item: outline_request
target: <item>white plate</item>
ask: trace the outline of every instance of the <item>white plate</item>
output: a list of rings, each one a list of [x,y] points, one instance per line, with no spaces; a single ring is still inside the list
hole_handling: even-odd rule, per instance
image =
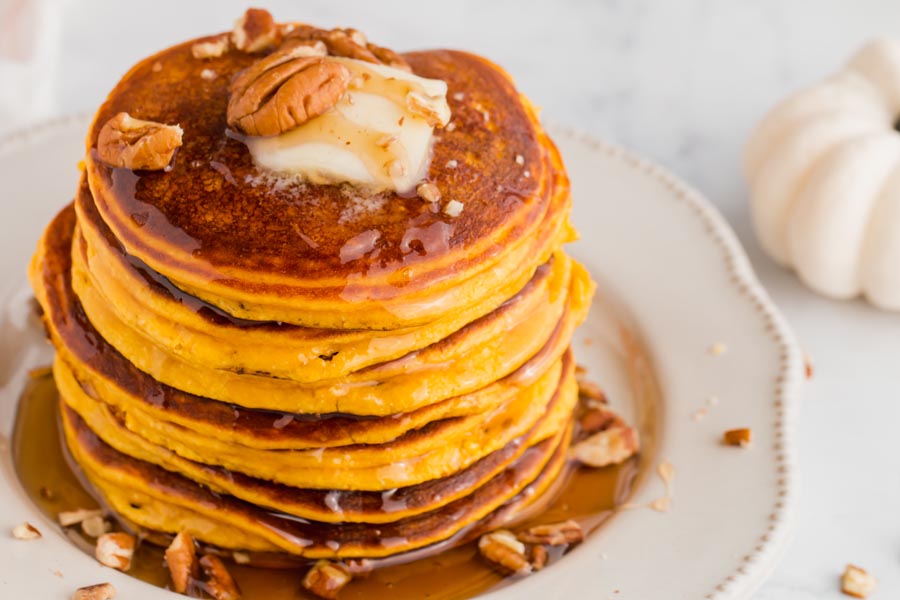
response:
[[[663,483],[653,470],[665,460],[676,468],[671,511],[665,514],[646,508],[623,510],[561,562],[525,580],[488,595],[495,600],[511,598],[665,600],[709,598],[719,600],[748,598],[772,569],[786,542],[793,500],[792,422],[803,377],[803,361],[790,333],[758,283],[734,235],[718,214],[695,192],[664,171],[623,150],[561,130],[555,133],[572,177],[575,206],[573,220],[584,238],[572,248],[600,283],[601,294],[575,345],[581,363],[587,364],[618,407],[639,424],[645,437],[645,470],[631,503],[644,506],[664,495]],[[0,228],[0,365],[0,530],[7,532],[23,519],[42,524],[43,540],[20,543],[4,532],[0,537],[0,598],[68,598],[76,587],[111,580],[127,600],[177,597],[105,568],[70,544],[55,525],[46,521],[24,495],[13,472],[9,444],[17,397],[30,367],[47,364],[50,353],[39,332],[27,324],[29,291],[24,272],[41,230],[74,193],[86,118],[69,118],[50,123],[0,142],[0,170],[5,216]],[[755,440],[748,450],[719,444],[724,429],[750,426]],[[725,354],[709,352],[715,343],[727,346]],[[709,413],[698,421],[694,415],[705,408]],[[708,407],[710,395],[720,400]]]

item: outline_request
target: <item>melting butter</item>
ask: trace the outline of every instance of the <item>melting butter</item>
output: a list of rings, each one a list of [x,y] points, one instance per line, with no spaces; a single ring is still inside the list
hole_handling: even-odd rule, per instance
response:
[[[376,191],[391,190],[409,194],[425,177],[431,160],[434,125],[445,125],[450,120],[450,110],[446,100],[447,86],[444,81],[424,78],[394,68],[352,59],[334,57],[329,59],[343,64],[351,71],[351,83],[348,90],[333,109],[284,134],[268,137],[249,137],[244,140],[258,166],[277,172],[293,174],[313,183],[334,183],[347,182]]]

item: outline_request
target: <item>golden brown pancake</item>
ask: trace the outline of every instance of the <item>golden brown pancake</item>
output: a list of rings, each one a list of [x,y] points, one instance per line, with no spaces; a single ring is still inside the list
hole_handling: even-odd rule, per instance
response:
[[[117,315],[128,327],[140,329],[154,343],[183,358],[213,369],[270,376],[307,382],[338,378],[360,369],[397,358],[435,343],[499,308],[497,304],[473,305],[448,319],[440,319],[423,326],[388,331],[315,329],[274,322],[249,321],[232,317],[217,307],[183,292],[138,259],[126,253],[97,213],[86,184],[82,182],[77,199],[80,235],[73,252],[77,279],[84,279],[92,289],[97,301],[115,306]],[[560,257],[559,262],[542,265],[523,288],[515,280],[497,290],[496,300],[502,301],[507,314],[510,304],[517,303],[516,312],[505,317],[510,324],[525,318],[532,311],[568,285],[568,258]],[[476,343],[479,338],[470,332],[465,339],[469,345]],[[484,335],[490,335],[490,328],[480,327]],[[90,299],[82,295],[82,303]]]
[[[65,381],[66,375],[55,369],[56,380],[60,382],[60,395],[66,408],[75,412],[100,439],[121,453],[180,474],[217,492],[227,494],[298,517],[328,522],[388,522],[437,508],[469,493],[514,461],[529,447],[557,434],[564,428],[574,394],[572,388],[559,388],[545,414],[528,430],[469,466],[443,478],[435,478],[412,485],[373,490],[298,487],[219,467],[216,460],[190,460],[142,438],[139,433],[129,431],[119,414],[106,408],[102,402],[91,401]]]
[[[70,451],[94,486],[98,488],[114,509],[130,521],[151,530],[164,532],[203,531],[202,539],[221,548],[258,551],[281,551],[309,558],[383,557],[412,550],[450,537],[464,528],[483,519],[528,488],[527,496],[536,497],[551,484],[565,462],[568,428],[555,437],[529,449],[512,465],[469,495],[428,513],[375,526],[365,523],[321,523],[287,517],[225,495],[214,493],[188,479],[116,451],[101,441],[72,410],[62,410],[64,432]]]
[[[260,176],[243,144],[227,135],[225,119],[229,79],[255,59],[235,50],[204,62],[193,58],[189,42],[144,59],[122,79],[99,110],[87,139],[89,184],[101,216],[129,252],[180,287],[240,318],[283,321],[318,327],[388,329],[430,322],[488,298],[501,282],[516,278],[524,283],[560,244],[571,238],[566,216],[569,205],[567,183],[557,152],[538,125],[533,112],[501,69],[480,57],[456,51],[429,51],[406,56],[418,75],[446,80],[455,128],[440,132],[428,178],[450,197],[465,199],[466,209],[453,219],[417,199],[384,193],[375,203],[384,209],[355,211],[352,220],[345,217],[354,195],[342,186],[305,184],[292,186],[254,185]],[[131,111],[133,116],[180,125],[189,134],[166,172],[135,172],[103,165],[93,151],[100,127],[119,111]],[[219,74],[214,81],[203,81],[198,74],[206,67]],[[459,161],[458,169],[443,168],[450,159]]]
[[[177,470],[191,466],[177,460],[176,455],[193,462],[201,462],[295,487],[381,491],[449,476],[468,467],[536,427],[535,439],[542,439],[556,433],[570,417],[577,395],[570,362],[558,383],[552,381],[546,404],[531,401],[531,394],[527,393],[485,415],[470,416],[479,427],[470,430],[460,418],[436,421],[384,444],[298,451],[279,451],[259,450],[218,442],[211,438],[186,443],[179,435],[168,435],[153,428],[139,428],[120,422],[105,403],[91,399],[65,368],[54,369],[54,374],[64,402],[79,414],[107,442],[123,452],[151,462],[165,461],[166,468]]]

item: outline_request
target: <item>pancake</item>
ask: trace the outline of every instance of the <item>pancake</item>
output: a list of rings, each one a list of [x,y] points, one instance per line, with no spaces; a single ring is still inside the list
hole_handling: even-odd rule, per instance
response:
[[[98,111],[87,139],[87,164],[90,186],[100,215],[128,251],[181,288],[237,317],[261,321],[280,321],[315,327],[389,329],[426,323],[482,302],[508,280],[526,281],[560,244],[572,238],[566,216],[569,206],[568,184],[557,151],[540,128],[533,111],[501,69],[480,57],[452,50],[407,54],[416,75],[446,80],[455,128],[441,132],[427,177],[452,197],[466,198],[466,210],[452,220],[419,200],[385,192],[376,199],[360,199],[344,185],[253,185],[259,175],[244,144],[226,135],[224,112],[230,79],[255,59],[235,51],[202,62],[193,58],[189,42],[144,59],[121,80]],[[177,124],[190,132],[171,167],[164,172],[139,172],[109,167],[99,161],[94,150],[100,128],[112,115],[140,106],[142,116]],[[201,81],[198,72],[206,67],[219,75],[214,81]],[[348,205],[364,205],[347,220]],[[450,159],[459,161],[458,169],[443,168]],[[365,206],[386,207],[391,210],[366,210]]]
[[[291,518],[268,511],[229,496],[214,493],[183,477],[118,452],[102,442],[73,411],[63,408],[63,428],[69,449],[92,483],[116,511],[132,522],[156,532],[202,531],[201,539],[220,548],[264,552],[279,551],[309,558],[383,557],[409,551],[452,536],[468,525],[477,523],[527,489],[527,496],[536,497],[551,484],[564,465],[569,429],[528,450],[511,466],[471,494],[425,514],[373,527],[364,523],[327,524]]]
[[[208,439],[194,447],[177,436],[170,436],[148,428],[140,428],[140,436],[126,425],[119,424],[105,404],[91,399],[64,368],[54,368],[54,376],[65,403],[79,414],[104,441],[126,453],[151,462],[166,461],[166,468],[186,464],[174,460],[173,453],[194,462],[201,462],[296,487],[382,491],[448,476],[467,467],[525,434],[541,420],[541,426],[534,434],[538,440],[553,435],[567,420],[578,397],[571,360],[558,382],[551,382],[545,403],[533,401],[531,386],[511,402],[483,415],[473,415],[476,427],[468,428],[458,419],[436,421],[385,444],[298,451],[270,451],[231,446]]]
[[[233,318],[212,305],[183,292],[133,256],[127,255],[96,212],[87,184],[83,181],[77,199],[80,239],[73,251],[77,279],[83,279],[94,291],[91,297],[115,307],[118,317],[133,329],[139,329],[155,344],[179,356],[208,368],[269,376],[306,382],[334,379],[375,364],[392,360],[435,343],[501,307],[495,303],[472,306],[449,319],[440,319],[425,326],[386,331],[310,329],[283,323],[250,321]],[[542,265],[523,288],[517,280],[498,288],[496,298],[505,307],[516,303],[516,310],[503,310],[508,324],[521,320],[535,307],[562,293],[569,280],[569,258],[560,257],[558,261]],[[470,331],[466,336],[466,345],[473,345],[480,338]],[[482,338],[497,330],[481,326]],[[83,303],[92,299],[82,295]]]
[[[305,487],[271,481],[218,466],[216,460],[190,460],[162,447],[150,443],[124,425],[119,415],[104,408],[102,403],[86,399],[64,381],[60,381],[60,394],[66,409],[74,412],[102,441],[121,453],[182,475],[214,491],[227,494],[298,517],[327,522],[386,522],[437,508],[469,493],[519,457],[527,448],[559,433],[566,425],[565,415],[571,412],[572,388],[559,388],[545,414],[521,435],[472,464],[447,477],[431,479],[412,485],[373,490]],[[66,378],[56,371],[57,380]]]
[[[547,361],[558,360],[573,329],[584,317],[594,288],[582,267],[574,264],[568,296],[560,294],[542,307],[540,319],[526,319],[489,344],[479,345],[453,360],[453,349],[464,343],[473,330],[486,325],[478,321],[420,352],[356,372],[347,377],[308,386],[285,380],[199,368],[185,362],[153,344],[141,333],[122,324],[109,304],[98,300],[90,317],[91,326],[117,347],[131,349],[129,361],[161,382],[191,393],[246,407],[315,414],[340,412],[381,416],[411,411],[448,398],[468,394],[510,374],[543,350]],[[71,264],[60,257],[59,250],[64,248],[65,236],[72,217],[61,217],[48,230],[32,266],[32,281],[39,300],[53,289],[59,300],[47,298],[41,302],[52,316],[60,312],[53,307],[72,303],[66,282]],[[444,367],[450,360],[463,375],[448,379]],[[557,324],[553,322],[554,308],[563,308],[563,303],[569,303]],[[82,296],[91,297],[92,288],[85,284],[80,289]],[[78,323],[59,314],[57,321],[66,324]]]

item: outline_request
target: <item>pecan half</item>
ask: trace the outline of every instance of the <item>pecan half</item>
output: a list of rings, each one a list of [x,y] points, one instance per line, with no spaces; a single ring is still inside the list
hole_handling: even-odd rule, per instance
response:
[[[73,595],[71,600],[112,600],[116,595],[116,589],[111,583],[101,583],[77,589]]]
[[[121,112],[113,117],[101,128],[97,143],[98,157],[109,166],[139,170],[160,170],[169,165],[176,149],[182,145],[183,130],[178,125],[170,125],[132,118],[127,112]]]
[[[498,570],[506,574],[525,575],[530,574],[533,568],[526,555],[526,546],[518,540],[512,532],[505,530],[498,530],[484,535],[479,539],[478,548],[482,556],[486,559]]]
[[[200,559],[199,563],[206,578],[205,585],[205,591],[216,600],[238,600],[240,597],[240,590],[222,560],[216,556],[209,554],[205,554]]]
[[[257,62],[239,75],[232,84],[227,113],[227,121],[230,126],[248,135],[259,136],[277,135],[293,129],[332,108],[347,90],[350,78],[349,70],[339,63],[315,57],[303,56],[303,47],[289,47],[278,51]]]
[[[341,564],[325,560],[319,560],[307,573],[302,582],[303,587],[315,595],[328,600],[334,600],[342,589],[351,581],[352,577],[348,570]]]
[[[250,53],[262,52],[279,44],[281,40],[281,33],[271,14],[267,10],[255,8],[249,8],[235,23],[232,35],[232,42],[237,49]]]
[[[126,571],[130,568],[134,552],[135,544],[135,538],[127,533],[121,532],[103,534],[97,540],[95,551],[95,556],[100,563],[106,566],[114,568],[122,571]]]
[[[165,551],[165,562],[170,574],[173,584],[173,589],[177,592],[182,594],[186,593],[191,580],[196,578],[198,573],[198,564],[195,546],[192,536],[188,532],[183,531],[176,535]]]

